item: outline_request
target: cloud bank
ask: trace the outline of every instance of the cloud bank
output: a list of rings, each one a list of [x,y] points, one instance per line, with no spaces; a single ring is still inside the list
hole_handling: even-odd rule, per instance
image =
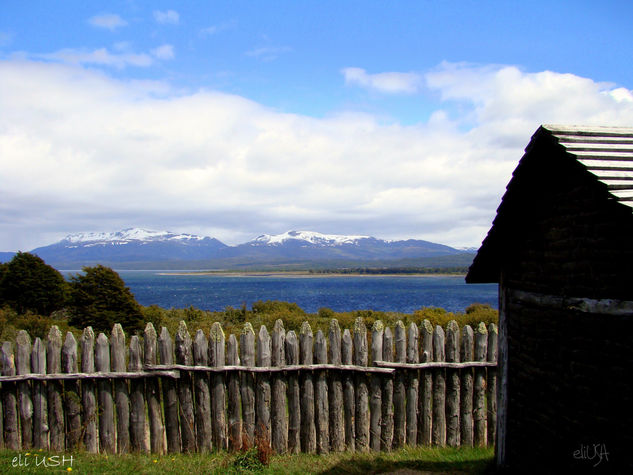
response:
[[[409,126],[382,122],[369,114],[343,113],[323,119],[279,112],[240,96],[205,90],[187,94],[177,93],[167,83],[117,80],[79,65],[21,60],[0,61],[0,202],[0,250],[29,249],[55,240],[70,232],[110,230],[136,226],[212,235],[230,244],[250,239],[263,232],[276,233],[294,228],[333,233],[364,234],[384,238],[419,238],[460,246],[477,246],[486,234],[505,186],[531,135],[541,123],[633,125],[633,91],[572,75],[548,71],[529,73],[512,66],[485,66],[445,63],[430,71],[416,74],[415,82],[405,72],[382,82],[364,72],[352,71],[348,83],[363,86],[377,84],[386,92],[422,92],[437,98],[437,108],[428,121]]]

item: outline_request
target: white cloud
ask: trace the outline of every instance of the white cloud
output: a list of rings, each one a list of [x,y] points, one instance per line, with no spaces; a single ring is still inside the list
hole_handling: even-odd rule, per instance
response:
[[[165,60],[169,60],[174,58],[174,49],[172,45],[168,44],[164,44],[152,50],[151,51],[152,55],[158,59]]]
[[[284,47],[280,47],[267,46],[265,47],[261,47],[250,50],[245,53],[248,56],[254,57],[262,61],[267,62],[272,61],[278,58],[280,54],[286,53],[292,51],[292,48],[283,46]]]
[[[374,90],[384,93],[405,93],[409,94],[417,92],[422,84],[422,77],[415,73],[388,72],[373,74],[368,74],[364,69],[355,67],[348,67],[341,71],[344,76],[346,84],[357,85],[367,89]]]
[[[113,31],[120,27],[126,26],[127,22],[118,15],[114,14],[103,14],[91,17],[88,21],[91,25],[95,27],[108,29]]]
[[[386,238],[416,237],[456,245],[478,245],[488,229],[506,185],[531,136],[539,124],[550,122],[621,125],[633,125],[632,91],[572,75],[549,72],[528,73],[511,66],[442,65],[422,76],[426,85],[442,100],[429,121],[410,126],[383,124],[368,114],[343,114],[322,119],[281,113],[241,97],[212,91],[177,96],[165,83],[125,82],[77,66],[14,59],[0,62],[0,223],[0,250],[29,249],[74,231],[117,229],[141,224],[150,228],[206,233],[233,243],[263,232],[282,232],[296,227],[330,233],[368,234]]]
[[[121,69],[127,66],[146,67],[153,64],[153,60],[150,55],[143,53],[121,52],[123,53],[112,53],[106,48],[100,48],[95,50],[75,49],[63,49],[53,53],[42,55],[40,57],[65,63],[78,65],[85,64],[93,64],[113,67]]]
[[[161,11],[153,11],[154,18],[157,23],[164,24],[179,24],[179,13],[173,10]]]

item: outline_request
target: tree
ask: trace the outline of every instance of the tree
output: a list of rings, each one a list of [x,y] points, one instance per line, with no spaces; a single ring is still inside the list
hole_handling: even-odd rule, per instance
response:
[[[67,283],[58,271],[45,263],[42,259],[35,255],[19,251],[12,259],[0,269],[0,298],[3,304],[7,304],[19,313],[25,313],[29,311],[42,315],[48,316],[54,311],[64,307],[67,296]]]
[[[71,277],[70,286],[70,295],[68,308],[71,318],[69,323],[80,328],[91,326],[96,330],[110,330],[115,323],[120,323],[126,330],[135,330],[142,329],[143,319],[142,311],[134,296],[119,275],[109,267],[100,265],[93,267],[83,267],[83,273]]]

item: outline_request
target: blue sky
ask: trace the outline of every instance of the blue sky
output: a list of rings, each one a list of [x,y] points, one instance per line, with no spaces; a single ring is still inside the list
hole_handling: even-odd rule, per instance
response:
[[[367,234],[385,238],[421,238],[458,246],[477,246],[486,233],[503,190],[532,133],[542,123],[633,125],[632,36],[633,1],[548,1],[406,1],[150,2],[10,1],[3,2],[0,20],[0,133],[0,250],[27,250],[79,231],[110,231],[134,226],[211,235],[231,244],[254,238],[258,234],[304,229],[328,233]]]

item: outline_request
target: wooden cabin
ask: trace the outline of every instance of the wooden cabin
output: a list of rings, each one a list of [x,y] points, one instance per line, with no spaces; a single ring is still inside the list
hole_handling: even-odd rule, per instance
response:
[[[633,392],[633,128],[560,126],[544,125],[535,132],[508,185],[489,233],[482,244],[466,278],[469,283],[499,283],[500,318],[497,464],[513,473],[569,469],[574,472],[600,470],[610,473],[633,473]]]

